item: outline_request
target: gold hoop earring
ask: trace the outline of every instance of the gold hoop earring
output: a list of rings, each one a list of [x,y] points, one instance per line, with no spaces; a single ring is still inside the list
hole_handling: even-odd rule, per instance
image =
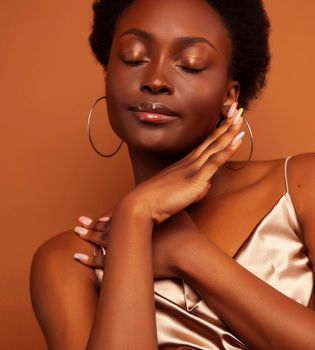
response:
[[[230,170],[237,171],[242,169],[246,167],[250,161],[251,160],[254,148],[254,139],[253,135],[252,130],[247,120],[242,116],[240,117],[242,117],[249,132],[251,143],[250,151],[249,156],[245,163],[241,167],[235,168],[229,167],[224,164],[224,166],[225,168]]]
[[[112,153],[110,154],[104,154],[97,150],[97,149],[93,142],[91,135],[90,124],[91,126],[91,119],[95,106],[96,108],[97,103],[103,99],[104,99],[106,100],[106,96],[101,96],[103,97],[98,98],[95,102],[91,108],[89,112],[88,118],[87,129],[89,140],[91,145],[97,154],[98,154],[103,157],[111,157],[113,156],[119,151],[123,144],[123,139],[117,149]]]

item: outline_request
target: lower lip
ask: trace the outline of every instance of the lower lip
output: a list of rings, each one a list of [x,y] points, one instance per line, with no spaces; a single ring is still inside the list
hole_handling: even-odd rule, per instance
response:
[[[179,118],[176,116],[172,116],[161,114],[149,112],[137,112],[133,111],[133,114],[141,121],[154,124],[162,124],[174,121],[175,120]]]

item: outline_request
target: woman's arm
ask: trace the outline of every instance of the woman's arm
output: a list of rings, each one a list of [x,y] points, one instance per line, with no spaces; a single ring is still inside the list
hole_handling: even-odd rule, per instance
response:
[[[94,270],[89,269],[73,260],[74,253],[79,252],[92,255],[91,245],[81,240],[72,233],[70,238],[68,233],[56,237],[44,244],[36,253],[33,260],[31,276],[31,291],[33,307],[46,339],[49,349],[56,350],[89,349],[124,350],[133,349],[144,350],[157,349],[157,342],[152,264],[152,234],[153,222],[142,211],[138,211],[135,205],[129,206],[124,203],[117,206],[112,216],[111,233],[107,248],[106,261],[103,280],[99,297],[97,290],[97,283]]]
[[[236,136],[242,124],[237,114],[239,122],[232,126],[232,118],[214,132],[200,145],[184,158],[147,180],[138,185],[135,189],[125,196],[119,205],[114,210],[107,248],[106,261],[104,265],[104,277],[95,319],[87,349],[102,349],[106,343],[106,350],[124,350],[131,349],[144,350],[157,349],[157,342],[153,280],[152,251],[152,232],[154,224],[163,222],[187,206],[203,197],[210,188],[210,179],[217,170],[236,150],[240,144],[243,133]]]
[[[108,242],[104,275],[95,318],[87,349],[123,350],[133,349],[144,350],[157,349],[157,341],[152,263],[152,237],[153,221],[140,210],[139,211],[133,202],[129,204],[124,203],[116,207],[112,217],[111,231]]]
[[[33,308],[46,340],[47,345],[49,349],[54,350],[64,349],[65,350],[85,350],[90,333],[96,309],[98,294],[98,284],[94,270],[87,268],[76,261],[72,258],[76,251],[80,251],[87,254],[93,255],[93,248],[91,244],[84,241],[74,235],[72,230],[55,236],[43,244],[37,251],[32,262],[30,286]]]
[[[279,292],[249,272],[212,243],[204,236],[196,236],[199,240],[192,240],[186,243],[182,250],[182,257],[177,265],[180,270],[178,274],[192,286],[201,296],[209,307],[216,312],[220,318],[249,348],[257,350],[275,349],[279,350],[296,349],[310,350],[315,348],[315,312],[303,306]],[[302,224],[305,240],[311,259],[315,262],[315,161],[315,154],[298,156],[289,162],[289,180],[290,192],[293,196],[299,219]]]

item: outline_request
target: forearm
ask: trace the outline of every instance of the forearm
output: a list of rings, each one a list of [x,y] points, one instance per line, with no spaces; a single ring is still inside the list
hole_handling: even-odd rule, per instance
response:
[[[180,276],[198,292],[205,302],[218,316],[249,348],[257,350],[274,349],[280,350],[295,349],[315,349],[315,339],[313,335],[315,328],[315,313],[279,292],[249,272],[204,237],[205,239],[188,242],[183,250],[183,258],[178,263]]]
[[[153,223],[148,217],[144,217],[139,213],[122,206],[115,210],[112,217],[112,223],[107,252],[103,278],[96,315],[88,345],[88,350],[126,350],[130,349],[147,350],[157,350],[157,341],[154,296],[152,262],[152,235]]]

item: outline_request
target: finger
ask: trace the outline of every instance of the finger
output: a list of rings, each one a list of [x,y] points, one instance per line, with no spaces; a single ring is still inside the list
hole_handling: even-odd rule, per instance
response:
[[[107,215],[108,216],[101,216],[100,218],[96,219],[93,225],[92,224],[92,229],[97,231],[101,231],[108,232],[110,231],[111,223],[111,216]]]
[[[106,255],[107,250],[106,249],[104,246],[94,245],[95,249],[94,247],[94,254],[92,254],[96,256],[99,255]]]
[[[199,157],[208,146],[214,142],[219,138],[225,133],[227,132],[231,125],[227,123],[223,123],[220,127],[216,129],[196,148],[185,158],[195,159]]]
[[[232,117],[228,118],[225,119],[225,122],[210,135],[209,136],[204,143],[204,147],[202,149],[204,150],[212,143],[216,141],[230,131],[233,130],[238,127],[240,122],[241,122],[241,117],[244,111],[241,107],[241,109],[235,109],[234,113],[233,113]]]
[[[179,170],[187,170],[187,165],[189,173],[195,174],[209,157],[211,154],[219,151],[225,148],[233,138],[242,125],[243,121],[241,117],[244,109],[237,109],[237,101],[231,107],[225,122],[218,128],[213,131],[204,141],[187,155],[179,161],[164,169],[160,174],[161,176],[166,174],[176,168]],[[225,142],[222,142],[222,136],[226,137],[226,134],[231,137],[225,139]],[[202,153],[204,157],[197,159],[202,155]],[[213,146],[213,147],[209,149],[209,146]],[[207,149],[207,153],[203,153],[206,151]],[[208,153],[212,151],[212,153]]]
[[[201,155],[204,151],[204,150],[208,148],[210,144],[214,143],[217,140],[223,135],[231,128],[235,128],[236,126],[240,121],[241,116],[244,110],[242,109],[236,109],[237,103],[234,103],[228,113],[229,117],[227,117],[222,125],[214,130],[202,143],[189,154],[184,159],[188,158],[195,159]]]
[[[111,211],[108,211],[99,218],[94,220],[92,218],[85,216],[80,216],[78,220],[82,226],[87,228],[99,231],[103,231],[106,226],[106,223],[110,221],[112,213]]]
[[[80,216],[78,219],[78,220],[82,226],[83,225],[84,227],[88,227],[93,223],[93,219],[89,217],[85,216]]]
[[[217,170],[221,166],[234,154],[241,144],[242,142],[243,137],[245,134],[244,132],[240,132],[227,147],[220,151],[214,154],[210,157],[209,158],[200,169],[200,170],[197,175],[198,178],[203,179],[207,181],[209,181]]]
[[[87,266],[95,268],[104,268],[105,261],[105,257],[104,255],[90,256],[86,254],[79,253],[75,253],[73,257],[76,260]]]
[[[239,132],[241,127],[243,123],[243,119],[241,118],[238,122],[237,124],[232,127],[224,134],[219,138],[209,145],[196,160],[194,165],[200,167],[213,155],[223,150],[231,144]],[[231,151],[233,150],[232,148]]]
[[[77,226],[74,228],[74,232],[79,235],[79,236],[85,240],[100,246],[107,246],[108,240],[108,232],[106,231],[93,231],[81,226]]]
[[[194,161],[199,157],[210,144],[214,142],[228,131],[229,129],[237,127],[238,123],[243,112],[243,109],[237,109],[238,102],[232,103],[232,105],[228,113],[228,115],[224,123],[220,127],[216,129],[199,145],[179,161],[171,165],[163,170],[160,174],[164,175],[171,171],[175,168],[182,169],[190,165],[194,165]]]
[[[221,126],[213,131],[201,144],[194,149],[187,155],[179,161],[171,165],[162,171],[160,174],[166,174],[171,171],[175,168],[180,169],[184,169],[188,166],[192,166],[193,168],[197,167],[198,170],[203,163],[196,162],[202,153],[212,144],[222,137],[227,132],[231,129],[232,131],[239,126],[240,118],[241,113],[242,115],[242,110],[235,109],[234,113],[232,117],[227,119],[225,123]],[[233,120],[238,122],[233,125]]]

